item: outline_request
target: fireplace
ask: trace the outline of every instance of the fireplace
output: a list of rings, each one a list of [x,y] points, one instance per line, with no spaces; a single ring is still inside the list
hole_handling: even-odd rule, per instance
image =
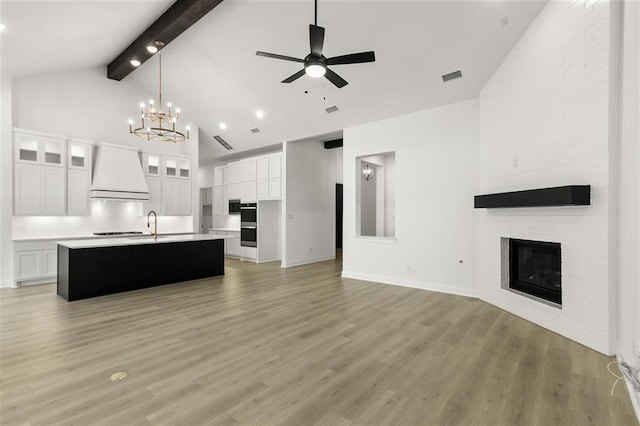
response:
[[[559,243],[509,239],[509,288],[561,305],[562,305],[561,269],[561,249]]]

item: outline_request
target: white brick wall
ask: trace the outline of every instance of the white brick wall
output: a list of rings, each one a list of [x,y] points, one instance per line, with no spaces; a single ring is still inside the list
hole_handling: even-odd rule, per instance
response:
[[[479,193],[488,193],[587,183],[592,186],[592,205],[587,207],[568,207],[478,210],[479,251],[478,264],[480,295],[487,301],[604,353],[614,354],[612,329],[615,316],[610,307],[615,293],[611,292],[609,256],[612,245],[609,230],[610,209],[609,198],[609,83],[610,3],[598,0],[590,1],[577,0],[572,2],[550,2],[535,20],[480,94]],[[502,289],[500,281],[500,237],[560,242],[562,247],[563,306],[561,310]]]

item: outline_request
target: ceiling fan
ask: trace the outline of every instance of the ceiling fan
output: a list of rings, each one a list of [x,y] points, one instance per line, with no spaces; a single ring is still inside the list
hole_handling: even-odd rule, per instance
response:
[[[292,75],[282,81],[282,83],[290,83],[302,77],[305,73],[310,76],[316,78],[324,76],[333,84],[340,89],[349,83],[333,71],[327,67],[331,65],[353,64],[371,62],[375,62],[375,55],[374,51],[370,51],[350,54],[327,58],[322,53],[323,48],[325,28],[321,27],[317,25],[317,0],[314,0],[314,24],[309,25],[310,50],[310,54],[303,59],[282,55],[258,51],[257,50],[256,55],[276,59],[302,63],[304,64],[304,68]]]

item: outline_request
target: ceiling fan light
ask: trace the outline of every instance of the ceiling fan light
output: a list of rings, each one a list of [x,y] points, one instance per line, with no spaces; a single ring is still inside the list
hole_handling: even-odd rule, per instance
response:
[[[307,75],[314,78],[318,78],[324,76],[326,72],[326,68],[324,66],[316,64],[312,64],[305,67],[305,71]]]

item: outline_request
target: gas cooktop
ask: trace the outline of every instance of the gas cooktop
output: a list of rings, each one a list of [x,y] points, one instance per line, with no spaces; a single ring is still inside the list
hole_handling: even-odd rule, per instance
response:
[[[93,235],[102,236],[110,236],[129,235],[139,235],[144,233],[140,231],[117,231],[115,232],[97,232],[93,233]]]

